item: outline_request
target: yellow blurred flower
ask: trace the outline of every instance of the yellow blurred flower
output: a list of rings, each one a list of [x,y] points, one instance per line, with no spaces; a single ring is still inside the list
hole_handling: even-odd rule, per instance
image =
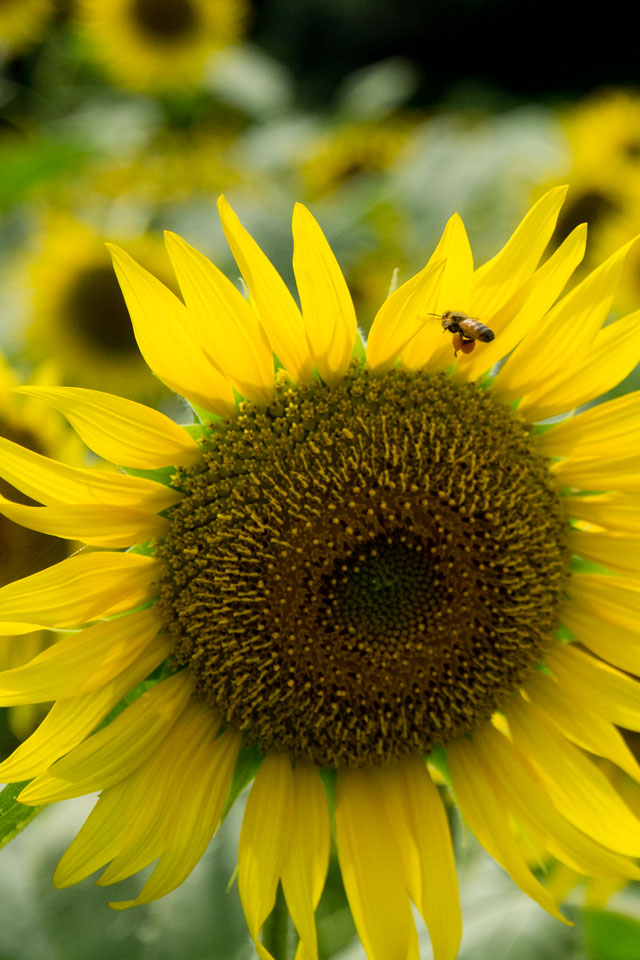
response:
[[[3,0],[0,4],[0,50],[4,48],[11,52],[19,52],[42,38],[53,15],[54,7],[54,0]]]

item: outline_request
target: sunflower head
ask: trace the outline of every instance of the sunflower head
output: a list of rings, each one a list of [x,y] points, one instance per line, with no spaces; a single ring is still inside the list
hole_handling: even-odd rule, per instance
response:
[[[639,311],[605,326],[630,241],[568,292],[563,292],[584,253],[585,228],[579,225],[541,265],[566,191],[557,187],[538,201],[497,256],[475,269],[464,225],[454,214],[428,264],[384,300],[363,343],[348,287],[319,226],[304,206],[294,210],[294,266],[300,305],[222,197],[219,206],[224,229],[246,284],[247,298],[200,253],[172,233],[166,239],[182,300],[117,247],[111,251],[140,350],[156,376],[191,402],[195,421],[185,428],[139,403],[84,388],[22,388],[63,412],[90,448],[126,472],[74,470],[3,440],[1,473],[44,506],[1,505],[19,523],[98,547],[0,590],[0,623],[25,632],[43,626],[68,631],[47,654],[0,677],[0,703],[55,700],[46,731],[0,765],[0,776],[10,781],[34,778],[19,799],[37,805],[101,789],[97,805],[55,872],[58,885],[68,885],[108,864],[100,883],[115,882],[158,860],[140,895],[115,907],[147,902],[174,888],[196,864],[228,806],[230,786],[254,777],[240,835],[238,884],[250,932],[261,958],[272,956],[259,934],[281,887],[305,952],[318,957],[314,915],[325,882],[333,823],[344,886],[365,951],[371,959],[418,956],[412,902],[426,920],[437,960],[454,960],[461,932],[455,870],[447,822],[430,770],[435,763],[451,782],[463,815],[486,848],[533,899],[560,918],[554,899],[530,869],[512,825],[563,862],[595,876],[639,877],[640,824],[588,752],[640,780],[640,767],[616,728],[640,729],[638,614],[640,551],[636,460],[629,450],[640,433],[640,402],[636,394],[581,410],[624,378],[640,357]],[[94,733],[102,718],[133,688],[130,705]]]

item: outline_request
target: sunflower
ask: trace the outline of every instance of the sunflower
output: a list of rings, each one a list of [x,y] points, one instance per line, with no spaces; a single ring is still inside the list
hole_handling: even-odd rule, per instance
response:
[[[3,0],[0,4],[0,48],[5,48],[13,53],[19,52],[40,40],[45,31],[47,26],[53,15],[54,7],[53,0]]]
[[[4,439],[1,473],[44,506],[2,506],[20,524],[83,541],[92,549],[0,589],[0,623],[13,632],[44,627],[66,631],[54,647],[0,679],[1,704],[56,700],[43,725],[0,766],[4,781],[32,780],[18,796],[34,806],[101,790],[96,805],[58,865],[53,881],[64,888],[107,866],[97,882],[112,884],[158,861],[136,899],[111,903],[120,909],[162,897],[188,876],[241,788],[251,782],[239,838],[238,886],[249,930],[261,958],[272,956],[259,935],[281,888],[306,956],[318,957],[314,914],[325,882],[332,832],[349,905],[366,954],[375,960],[418,957],[412,902],[426,922],[437,960],[455,958],[461,931],[456,875],[448,822],[430,770],[446,775],[463,816],[486,849],[530,897],[561,919],[556,902],[530,867],[513,829],[584,875],[639,878],[640,824],[592,757],[605,757],[637,780],[640,769],[616,727],[640,729],[640,659],[635,622],[640,608],[637,456],[632,452],[640,430],[640,395],[634,394],[564,417],[619,382],[640,358],[639,312],[603,327],[630,242],[565,295],[561,292],[583,256],[586,232],[581,225],[539,266],[566,192],[556,187],[535,204],[500,253],[476,270],[462,221],[454,214],[428,264],[383,302],[364,346],[346,283],[317,222],[301,204],[293,211],[294,266],[301,308],[223,197],[219,204],[223,227],[246,284],[248,300],[203,256],[172,233],[166,239],[184,302],[118,248],[112,254],[142,354],[157,376],[189,400],[198,418],[186,428],[135,402],[84,388],[20,388],[62,411],[90,449],[126,471],[113,475],[66,467]],[[450,315],[463,311],[482,328]]]
[[[116,83],[135,90],[181,90],[187,85],[197,86],[202,80],[207,60],[217,51],[237,41],[242,36],[248,11],[247,0],[119,0],[79,0],[79,27]]]

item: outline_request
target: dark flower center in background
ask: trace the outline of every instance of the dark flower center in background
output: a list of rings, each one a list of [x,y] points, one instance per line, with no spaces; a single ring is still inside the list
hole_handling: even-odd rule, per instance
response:
[[[129,315],[116,277],[110,265],[97,265],[86,268],[72,280],[66,295],[63,311],[74,331],[84,342],[88,342],[94,349],[107,351],[112,354],[122,356],[127,354],[138,355],[138,350]]]
[[[262,748],[325,766],[371,765],[432,748],[486,720],[540,658],[543,644],[557,624],[555,611],[567,577],[566,521],[545,461],[534,453],[526,427],[511,411],[476,386],[394,370],[377,378],[355,366],[341,384],[332,388],[318,381],[296,389],[281,383],[268,410],[246,404],[235,419],[212,425],[202,467],[181,472],[176,481],[186,496],[170,513],[171,531],[159,550],[165,564],[159,600],[180,662],[192,667],[197,695],[222,712],[224,720]]]
[[[161,41],[177,41],[188,35],[195,33],[199,26],[199,14],[190,0],[133,0],[132,7],[132,13],[134,21],[143,31]]]

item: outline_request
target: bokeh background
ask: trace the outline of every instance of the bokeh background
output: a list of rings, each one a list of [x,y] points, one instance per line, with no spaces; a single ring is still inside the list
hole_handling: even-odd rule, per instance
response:
[[[533,200],[558,182],[571,184],[556,241],[585,219],[591,224],[586,269],[640,232],[640,64],[634,30],[620,4],[609,3],[596,21],[569,0],[549,4],[500,0],[304,0],[0,0],[0,434],[72,464],[86,463],[84,451],[58,416],[10,389],[20,383],[56,383],[104,389],[156,406],[180,420],[188,411],[149,374],[140,359],[104,243],[114,241],[172,286],[161,231],[172,229],[213,258],[233,279],[237,274],[216,216],[216,199],[223,192],[285,277],[291,281],[290,216],[295,200],[305,201],[321,222],[349,281],[365,333],[396,272],[401,281],[423,266],[452,211],[462,214],[479,264],[498,250]],[[148,960],[243,960],[252,956],[234,881],[240,807],[236,805],[202,862],[185,884],[161,902],[120,914],[106,908],[107,893],[91,881],[61,892],[50,884],[55,862],[92,806],[84,799],[46,810],[0,854],[0,960]],[[452,812],[459,859],[465,926],[462,960],[526,960],[550,956],[572,960],[637,960],[640,955],[640,898],[637,887],[581,883],[579,877],[545,863],[538,865],[566,901],[565,913],[576,925],[564,928],[529,901],[475,844]],[[0,584],[36,571],[70,553],[74,546],[17,529],[0,519]],[[361,960],[335,863],[318,914],[323,957]],[[0,711],[0,753],[3,757],[31,732],[41,713],[22,708]],[[44,634],[0,641],[0,667],[25,662],[50,641]],[[619,315],[640,307],[640,254],[632,251],[614,310]],[[636,371],[615,392],[640,387]],[[423,930],[422,956],[432,955]]]

